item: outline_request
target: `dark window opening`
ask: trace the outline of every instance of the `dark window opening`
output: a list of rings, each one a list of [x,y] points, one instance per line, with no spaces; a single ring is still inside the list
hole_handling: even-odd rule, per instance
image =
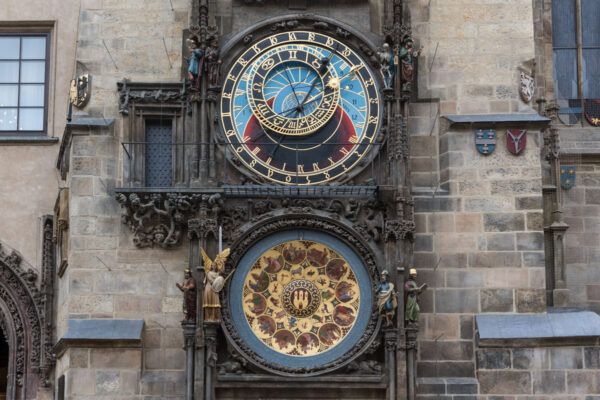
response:
[[[172,179],[172,120],[145,120],[146,130],[145,174],[147,187],[171,187]]]

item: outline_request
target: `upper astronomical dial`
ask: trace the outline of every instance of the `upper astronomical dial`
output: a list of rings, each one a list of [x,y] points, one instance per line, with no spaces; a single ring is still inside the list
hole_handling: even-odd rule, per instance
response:
[[[381,110],[379,92],[373,73],[364,61],[353,49],[333,38],[316,32],[294,31],[274,35],[261,40],[250,47],[234,62],[224,82],[220,105],[221,127],[238,159],[257,174],[277,183],[303,185],[323,183],[344,176],[369,153],[379,128]]]
[[[339,101],[339,86],[331,85],[337,78],[335,68],[330,65],[327,59],[320,59],[308,46],[295,46],[292,50],[289,45],[282,45],[273,49],[268,56],[259,58],[250,69],[249,73],[252,77],[251,90],[247,92],[250,108],[262,126],[276,133],[284,135],[305,135],[315,132],[326,124],[335,112]]]

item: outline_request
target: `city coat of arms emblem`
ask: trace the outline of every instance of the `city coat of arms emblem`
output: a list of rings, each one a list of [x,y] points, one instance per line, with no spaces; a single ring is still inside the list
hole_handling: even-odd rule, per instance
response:
[[[491,154],[495,148],[496,142],[496,130],[491,129],[485,130],[480,129],[475,131],[475,143],[477,150],[481,153],[485,155]]]
[[[527,131],[518,129],[508,129],[506,133],[506,138],[507,148],[510,153],[517,155],[521,153],[525,149],[527,141]]]
[[[560,184],[563,189],[569,189],[574,186],[575,182],[576,174],[576,166],[560,166]]]
[[[597,127],[600,126],[600,100],[594,99],[585,99],[584,102],[584,113],[586,118],[590,124]]]
[[[528,103],[532,100],[534,93],[534,78],[528,74],[524,72],[520,72],[520,93],[522,98],[524,102]]]

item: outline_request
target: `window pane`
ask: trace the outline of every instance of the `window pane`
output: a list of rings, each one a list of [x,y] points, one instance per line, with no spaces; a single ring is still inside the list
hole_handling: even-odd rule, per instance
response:
[[[44,84],[40,85],[22,85],[20,95],[20,106],[44,106]]]
[[[577,50],[554,50],[554,73],[555,95],[557,99],[569,99],[578,98],[577,79]]]
[[[45,37],[22,37],[22,59],[45,59],[46,49],[46,41]]]
[[[596,0],[582,0],[582,30],[583,46],[600,46],[600,1]]]
[[[44,108],[36,108],[34,109],[20,109],[19,126],[19,130],[43,130],[43,124]]]
[[[17,109],[0,109],[0,131],[5,130],[16,130],[17,114]]]
[[[0,82],[18,82],[19,75],[18,70],[18,62],[10,62],[4,61],[0,63]]]
[[[583,84],[584,98],[593,99],[600,99],[600,49],[583,49]]]
[[[17,106],[18,98],[18,85],[0,85],[0,107]]]
[[[19,37],[0,37],[0,59],[19,59]]]
[[[575,0],[552,0],[552,25],[553,47],[576,47],[576,29],[575,6]]]
[[[41,61],[23,61],[21,64],[21,82],[37,82],[44,83],[45,62]]]

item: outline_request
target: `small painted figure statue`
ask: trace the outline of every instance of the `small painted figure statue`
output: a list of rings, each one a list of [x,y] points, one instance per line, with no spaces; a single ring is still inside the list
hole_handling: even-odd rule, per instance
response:
[[[384,43],[382,47],[382,51],[378,52],[379,59],[380,63],[380,72],[382,76],[384,83],[384,89],[392,89],[395,73],[394,55],[388,43]]]
[[[223,287],[225,281],[222,275],[224,271],[225,262],[230,252],[229,248],[224,250],[212,260],[206,255],[205,251],[201,248],[202,255],[204,263],[205,275],[203,299],[204,320],[208,322],[219,322],[221,318],[220,315],[220,305],[219,294],[218,294]]]
[[[217,88],[219,85],[219,72],[220,66],[222,62],[219,57],[220,53],[218,46],[218,41],[216,36],[210,36],[207,41],[208,45],[205,56],[207,65],[206,67],[208,72],[208,88]]]
[[[184,280],[181,284],[176,282],[176,287],[180,289],[184,294],[184,320],[181,322],[195,322],[197,313],[197,299],[196,282],[191,273],[191,269],[186,269],[184,273]]]
[[[416,269],[409,269],[409,279],[405,282],[404,289],[405,311],[405,319],[409,324],[414,323],[418,323],[419,313],[420,315],[420,309],[418,303],[418,295],[424,291],[427,287],[426,283],[419,287],[416,282],[417,274]]]
[[[385,326],[391,326],[392,320],[395,314],[395,310],[397,307],[397,298],[396,300],[397,293],[393,283],[389,282],[389,272],[385,269],[381,274],[381,281],[375,290],[378,297],[378,307],[380,315],[385,318]]]
[[[199,48],[198,38],[193,37],[188,40],[190,56],[188,60],[188,78],[190,81],[192,87],[196,89],[200,89],[201,78],[204,66],[203,63],[203,52]]]
[[[402,90],[406,91],[410,90],[413,79],[414,66],[413,65],[413,58],[419,57],[423,49],[422,47],[415,51],[413,48],[413,41],[411,37],[407,35],[403,38],[402,45],[399,56],[400,56],[401,63],[402,67],[401,71],[402,85]]]

